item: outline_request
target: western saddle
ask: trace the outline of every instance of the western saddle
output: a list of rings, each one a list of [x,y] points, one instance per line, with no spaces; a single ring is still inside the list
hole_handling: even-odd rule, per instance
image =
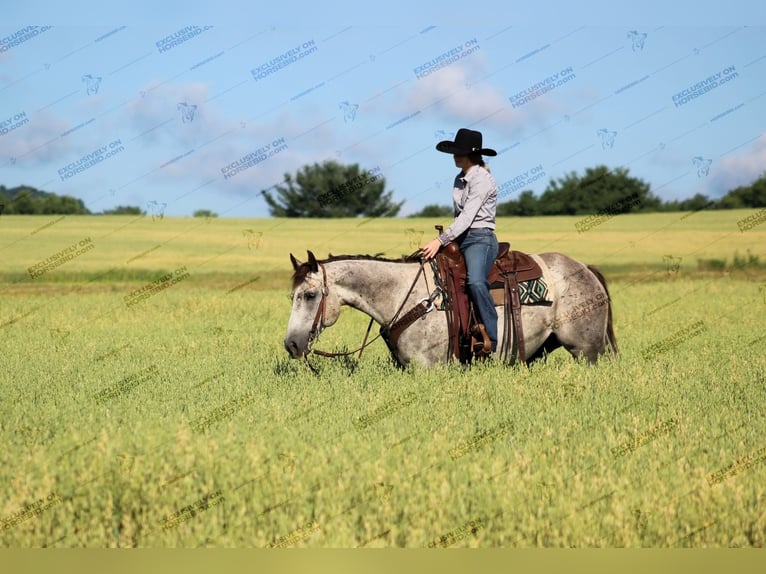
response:
[[[420,300],[408,311],[399,317],[399,311],[389,323],[381,325],[380,333],[395,358],[398,339],[407,328],[434,308],[434,300],[441,294],[440,307],[446,312],[449,336],[449,352],[463,363],[470,363],[474,358],[483,359],[491,354],[491,343],[484,326],[478,319],[477,314],[466,287],[467,272],[464,258],[456,242],[451,242],[441,248],[434,259],[430,261],[437,287],[432,296]],[[543,273],[538,263],[528,254],[510,249],[510,243],[500,242],[497,256],[488,276],[490,291],[496,306],[504,306],[504,333],[499,352],[503,360],[513,365],[517,360],[526,365],[526,356],[521,318],[520,284],[542,279]],[[436,228],[441,234],[443,227],[437,224]],[[548,290],[543,284],[543,295]],[[531,283],[524,286],[530,290]],[[551,304],[543,300],[542,304]]]
[[[456,242],[451,242],[442,248],[431,263],[438,284],[444,294],[442,304],[447,314],[451,353],[462,362],[469,362],[475,357],[481,359],[491,354],[491,344],[483,324],[479,320],[466,285],[466,267],[464,258]],[[519,290],[519,283],[541,278],[543,274],[537,262],[528,254],[510,249],[510,243],[498,242],[498,254],[488,277],[490,292],[496,305],[502,305],[504,309],[504,341],[498,341],[501,357],[512,365],[518,360],[526,365],[526,357],[521,316],[521,304]],[[441,233],[444,227],[436,225],[436,229]]]

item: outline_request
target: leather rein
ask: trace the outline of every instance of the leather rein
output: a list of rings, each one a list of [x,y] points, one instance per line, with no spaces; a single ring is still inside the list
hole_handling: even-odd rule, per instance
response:
[[[374,319],[371,317],[361,346],[352,351],[342,352],[330,352],[311,349],[303,356],[306,363],[314,374],[318,374],[318,370],[309,362],[308,355],[312,353],[323,357],[335,358],[349,356],[358,352],[360,359],[364,349],[382,336],[399,327],[400,331],[405,329],[417,319],[434,309],[434,301],[442,291],[438,285],[431,295],[420,300],[404,316],[398,318],[406,302],[412,293],[420,276],[423,275],[427,292],[429,288],[427,278],[424,272],[424,265],[421,257],[419,263],[420,267],[406,295],[391,320],[381,327],[379,334],[371,340],[367,341]],[[329,292],[327,281],[327,276],[324,264],[317,263],[322,272],[322,297],[313,321],[309,336],[309,348],[317,336],[323,331],[325,323],[326,299]]]

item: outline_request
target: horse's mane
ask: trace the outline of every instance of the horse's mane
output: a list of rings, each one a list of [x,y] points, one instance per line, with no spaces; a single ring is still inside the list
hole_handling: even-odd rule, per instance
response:
[[[360,260],[399,263],[408,263],[419,262],[421,258],[420,252],[417,251],[409,255],[402,255],[399,259],[394,259],[382,257],[382,254],[370,255],[368,254],[364,255],[360,254],[352,255],[336,255],[328,254],[328,258],[320,260],[318,258],[317,263],[325,264],[337,261]],[[292,287],[294,289],[304,281],[306,277],[311,271],[311,265],[307,262],[303,262],[294,273],[292,277]]]

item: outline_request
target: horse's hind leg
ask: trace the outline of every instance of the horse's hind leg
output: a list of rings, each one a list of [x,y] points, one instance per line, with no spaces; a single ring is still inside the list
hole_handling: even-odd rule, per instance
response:
[[[584,345],[580,344],[574,345],[568,345],[564,344],[564,346],[576,360],[583,356],[589,365],[596,365],[599,355],[603,353],[603,345],[600,351],[596,345]]]
[[[605,353],[606,349],[603,334],[598,332],[598,329],[592,330],[591,328],[579,330],[566,327],[572,327],[575,325],[572,324],[564,326],[563,332],[556,333],[562,345],[575,359],[583,358],[591,365],[596,364],[600,355]]]
[[[530,365],[541,360],[545,363],[548,355],[554,350],[560,347],[561,345],[555,333],[551,333],[542,346],[527,358],[527,364]]]

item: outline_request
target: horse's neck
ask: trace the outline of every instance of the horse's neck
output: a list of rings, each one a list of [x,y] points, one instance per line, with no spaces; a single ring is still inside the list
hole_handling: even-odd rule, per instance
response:
[[[419,263],[402,263],[368,260],[346,260],[332,263],[326,267],[341,303],[350,306],[367,314],[380,324],[388,322],[401,307],[419,269]],[[426,291],[421,277],[413,290],[413,296]],[[406,308],[402,312],[410,309]]]

